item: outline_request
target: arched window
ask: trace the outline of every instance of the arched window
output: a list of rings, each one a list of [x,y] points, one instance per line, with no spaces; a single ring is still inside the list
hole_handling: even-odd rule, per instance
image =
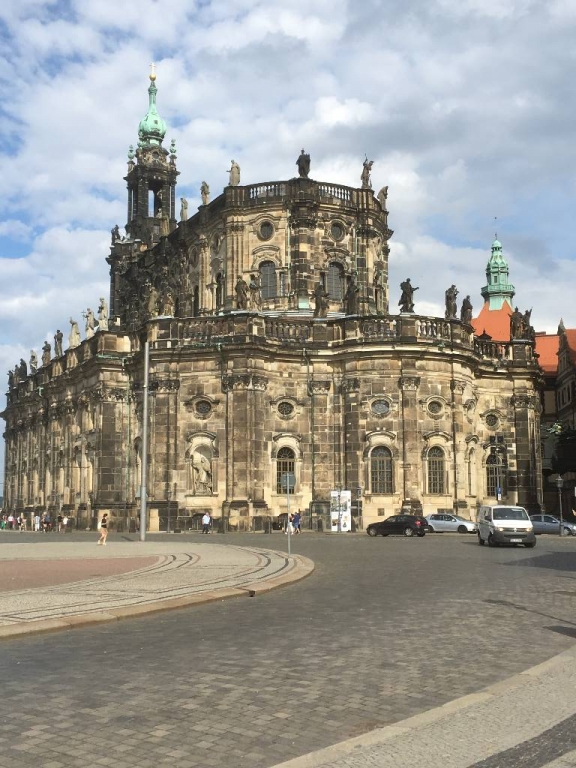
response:
[[[476,494],[476,453],[474,450],[470,450],[468,457],[468,495],[475,496]]]
[[[271,261],[266,261],[261,264],[259,269],[260,273],[261,295],[262,299],[266,299],[275,298],[277,295],[277,286],[276,265]]]
[[[330,263],[326,275],[326,290],[329,295],[330,300],[337,302],[343,300],[344,290],[344,272],[342,266],[337,263]]]
[[[221,272],[216,276],[216,297],[215,295],[216,303],[216,310],[220,309],[223,305],[224,301],[224,278]]]
[[[393,464],[391,451],[387,448],[382,446],[378,446],[371,451],[370,458],[370,470],[371,492],[374,494],[391,494],[394,492],[393,485]]]
[[[486,461],[486,484],[487,496],[497,498],[503,494],[504,469],[502,459],[498,454],[491,454]]]
[[[444,451],[438,447],[432,447],[428,453],[428,493],[433,494],[445,494],[445,460]]]
[[[287,492],[291,494],[295,493],[295,488],[289,483],[290,487],[287,490],[284,475],[288,474],[295,475],[295,454],[293,450],[287,447],[279,448],[277,455],[277,493],[287,494]]]

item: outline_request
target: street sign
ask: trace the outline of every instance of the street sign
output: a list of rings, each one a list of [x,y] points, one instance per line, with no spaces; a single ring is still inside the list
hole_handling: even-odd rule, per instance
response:
[[[290,472],[286,472],[281,474],[280,482],[283,492],[287,493],[294,490],[296,481],[295,474]]]

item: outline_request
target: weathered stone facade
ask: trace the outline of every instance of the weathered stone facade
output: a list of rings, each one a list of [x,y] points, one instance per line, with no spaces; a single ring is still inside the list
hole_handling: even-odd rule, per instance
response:
[[[13,510],[64,509],[83,523],[105,508],[119,521],[136,517],[141,468],[143,341],[150,340],[149,449],[149,508],[165,519],[168,507],[174,520],[208,510],[235,526],[255,517],[275,516],[287,509],[280,475],[292,471],[297,478],[290,508],[324,512],[332,488],[350,488],[365,522],[398,511],[404,504],[428,512],[449,508],[473,516],[477,505],[493,499],[497,485],[505,499],[537,510],[541,500],[538,371],[531,340],[497,344],[474,337],[472,327],[458,320],[423,317],[412,313],[390,314],[388,278],[388,217],[385,194],[375,198],[370,188],[353,188],[301,178],[247,186],[232,186],[180,224],[175,218],[176,150],[142,138],[138,151],[130,156],[127,179],[129,202],[125,239],[114,234],[109,261],[111,278],[109,327],[40,367],[36,373],[12,379],[6,411],[6,507]],[[330,297],[323,313],[318,311],[318,287]]]

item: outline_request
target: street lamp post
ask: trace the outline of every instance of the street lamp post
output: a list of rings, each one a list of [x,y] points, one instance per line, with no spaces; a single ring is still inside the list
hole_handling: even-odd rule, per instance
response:
[[[169,486],[168,487],[166,493],[168,511],[167,524],[167,533],[171,533],[171,490]]]
[[[560,536],[563,536],[563,518],[562,497],[563,479],[560,475],[556,479],[556,483],[558,491],[559,515],[560,520],[559,533]]]
[[[340,534],[341,531],[341,494],[342,490],[341,486],[337,486],[338,510],[338,524],[337,529]]]
[[[362,520],[362,489],[359,485],[356,489],[357,495],[357,506],[358,524],[361,528],[363,527]]]

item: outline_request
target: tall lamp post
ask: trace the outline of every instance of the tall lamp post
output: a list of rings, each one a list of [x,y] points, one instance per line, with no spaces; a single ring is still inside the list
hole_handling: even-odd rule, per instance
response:
[[[558,491],[559,515],[560,520],[559,535],[563,537],[563,518],[562,497],[563,479],[560,475],[556,479],[556,483]]]
[[[167,510],[168,515],[167,516],[167,533],[171,533],[171,499],[172,493],[169,484],[166,491],[167,505],[168,509]]]
[[[341,531],[341,494],[342,490],[341,486],[337,486],[338,510],[338,524],[337,529],[339,534]]]

